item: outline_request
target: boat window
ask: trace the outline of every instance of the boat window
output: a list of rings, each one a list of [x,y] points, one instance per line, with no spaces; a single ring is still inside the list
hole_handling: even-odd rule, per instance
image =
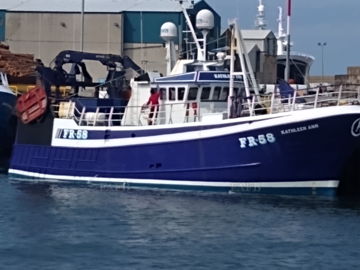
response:
[[[208,100],[209,100],[211,89],[211,87],[203,87],[201,93],[201,101]]]
[[[160,100],[166,100],[167,99],[166,92],[166,88],[161,88],[159,89],[160,93]]]
[[[195,71],[195,67],[192,65],[186,65],[186,72],[191,72]]]
[[[245,87],[241,87],[239,91],[239,96],[242,97],[246,97],[247,96],[246,93]]]
[[[221,91],[221,87],[217,86],[218,87],[215,87],[212,98],[212,100],[219,100],[220,93]]]
[[[222,101],[226,101],[228,97],[229,93],[229,87],[224,87],[222,91],[221,92],[219,100]]]
[[[175,100],[176,95],[175,94],[175,88],[174,87],[170,87],[169,90],[169,100]]]
[[[188,96],[187,100],[196,100],[197,98],[198,88],[196,87],[191,87],[189,90]]]
[[[179,87],[178,90],[178,99],[179,101],[184,99],[185,88],[183,87]]]
[[[234,92],[234,96],[239,96],[239,88],[234,88],[233,92],[234,90],[233,94]]]

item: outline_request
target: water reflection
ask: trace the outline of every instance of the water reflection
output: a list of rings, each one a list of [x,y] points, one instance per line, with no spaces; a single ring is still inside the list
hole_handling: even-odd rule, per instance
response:
[[[224,265],[234,268],[264,269],[271,265],[275,268],[295,268],[300,265],[306,268],[315,268],[325,261],[336,269],[349,268],[354,259],[360,257],[360,231],[358,227],[360,220],[360,202],[359,198],[262,195],[251,195],[198,192],[173,192],[161,190],[126,190],[104,186],[78,186],[55,184],[35,184],[12,182],[3,177],[0,184],[1,195],[0,222],[0,265],[6,263],[17,266],[25,261],[38,269],[46,269],[38,264],[43,258],[54,263],[56,269],[101,268],[106,264],[114,267],[108,269],[224,269]],[[41,250],[36,246],[41,242]],[[22,254],[29,254],[26,258]]]
[[[133,189],[125,190],[120,186],[92,185],[73,185],[58,183],[50,184],[41,182],[35,183],[15,180],[10,182],[16,189],[29,195],[49,197],[66,200],[67,203],[78,202],[82,199],[89,200],[95,202],[99,199],[112,200],[119,203],[124,207],[146,208],[149,204],[161,208],[169,208],[169,211],[179,211],[174,205],[186,199],[191,204],[199,201],[224,205],[238,204],[242,207],[253,207],[257,205],[282,208],[297,209],[345,209],[360,210],[360,196],[338,196],[334,197],[318,196],[295,196],[250,194],[239,194],[215,193],[192,191],[182,191],[150,190]],[[2,176],[5,180],[7,176]]]

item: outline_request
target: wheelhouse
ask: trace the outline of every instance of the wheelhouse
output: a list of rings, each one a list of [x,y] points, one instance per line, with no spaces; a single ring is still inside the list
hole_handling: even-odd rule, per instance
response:
[[[230,76],[229,72],[223,71],[197,71],[179,75],[156,78],[151,87],[160,92],[160,103],[159,114],[160,123],[179,122],[191,122],[212,116],[222,117],[226,114],[228,106],[229,88],[229,80]],[[236,76],[234,86],[234,96],[240,95],[240,91],[243,90],[242,76]]]

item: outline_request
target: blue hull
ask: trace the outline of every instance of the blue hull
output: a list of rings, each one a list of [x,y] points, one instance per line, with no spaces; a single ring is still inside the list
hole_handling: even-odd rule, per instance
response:
[[[62,182],[85,183],[109,183],[126,187],[180,189],[213,190],[232,192],[301,194],[335,194],[345,164],[360,142],[359,137],[352,135],[351,128],[360,116],[359,114],[348,114],[321,118],[309,121],[265,127],[249,131],[245,130],[224,135],[212,136],[206,138],[177,141],[146,143],[135,145],[104,147],[69,147],[42,145],[16,144],[11,163],[10,177],[17,178],[58,180]],[[115,137],[123,138],[138,131],[114,131]],[[176,135],[177,129],[164,129],[156,135]],[[96,137],[100,131],[87,130],[88,137]],[[179,136],[185,135],[187,131],[180,130]],[[212,130],[210,125],[203,130]],[[220,128],[214,124],[214,130]],[[148,134],[142,134],[145,140]]]
[[[9,165],[9,161],[11,153],[12,145],[15,139],[16,119],[13,111],[15,104],[16,100],[16,96],[5,92],[0,92],[0,171],[6,171]]]

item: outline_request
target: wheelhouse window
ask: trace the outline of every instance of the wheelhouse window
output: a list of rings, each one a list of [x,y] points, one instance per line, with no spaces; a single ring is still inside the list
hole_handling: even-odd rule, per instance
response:
[[[198,89],[197,87],[190,87],[187,100],[195,100],[197,99]]]
[[[166,89],[167,88],[161,88],[159,89],[160,93],[160,100],[167,100]],[[157,89],[153,88],[151,89],[155,89],[155,90]]]
[[[185,89],[184,87],[179,87],[178,90],[178,100],[181,101],[184,99]]]
[[[239,88],[234,88],[234,94],[235,96],[239,96],[240,95]]]
[[[174,87],[170,87],[169,90],[169,100],[175,100],[176,96],[176,89]]]
[[[219,99],[221,101],[226,101],[228,97],[229,93],[229,87],[224,87],[221,92]]]
[[[212,100],[219,100],[220,95],[221,91],[222,88],[218,86],[214,88],[214,91],[212,96]]]
[[[201,101],[204,101],[209,100],[211,89],[211,87],[203,87],[201,93]]]

